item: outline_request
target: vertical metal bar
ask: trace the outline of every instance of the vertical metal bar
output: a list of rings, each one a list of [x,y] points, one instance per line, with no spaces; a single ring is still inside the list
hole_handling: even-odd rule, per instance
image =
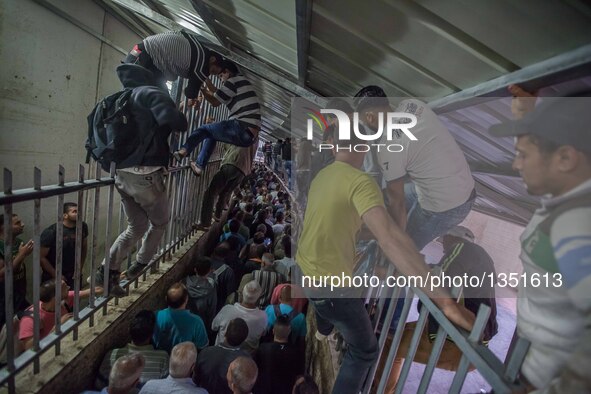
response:
[[[378,359],[380,358],[386,342],[388,335],[391,322],[398,303],[398,299],[400,294],[401,288],[397,287],[393,289],[388,289],[391,301],[386,312],[384,321],[378,341],[379,351]],[[375,363],[371,369],[368,376],[366,386],[362,393],[368,394],[372,385],[378,365]],[[390,275],[392,274],[392,265],[387,273]],[[386,257],[382,256],[382,261],[384,261]],[[381,315],[383,313],[378,313],[375,315]],[[378,317],[377,322],[379,322],[379,316]],[[385,373],[385,369],[384,371],[381,373]]]
[[[96,264],[97,253],[99,224],[100,198],[100,186],[97,186],[94,190],[94,204],[92,230],[92,239],[90,263],[90,293],[89,304],[91,308],[95,308],[95,301],[96,297],[95,288],[97,286],[95,274],[97,269]],[[101,175],[101,168],[98,164],[96,167],[95,179],[99,180]],[[92,314],[90,320],[90,326],[94,326],[94,314]],[[104,289],[105,293],[106,289]]]
[[[84,192],[79,190],[77,203],[78,205],[78,214],[76,224],[75,258],[74,287],[74,306],[73,317],[76,322],[79,318],[80,306],[80,290],[81,286],[80,279],[82,272],[82,252],[83,236],[82,232],[83,226],[83,215],[84,209],[83,205],[84,201]],[[79,166],[78,183],[84,183],[84,167],[80,164]],[[78,338],[78,327],[76,327],[73,332],[73,338],[76,342]]]
[[[440,325],[438,329],[437,335],[432,347],[432,350],[426,366],[418,389],[418,393],[426,393],[430,383],[432,375],[436,366],[437,362],[439,358],[447,337],[447,334],[441,325]],[[454,287],[451,292],[452,298],[457,299],[460,295],[462,291],[462,287]],[[427,307],[423,305],[424,309]],[[438,273],[441,271],[435,271]]]
[[[515,342],[511,353],[506,364],[505,374],[505,378],[510,382],[514,382],[516,380],[522,364],[530,346],[530,342],[525,339],[521,338],[517,338]]]
[[[480,339],[488,321],[490,314],[490,309],[487,305],[481,304],[478,311],[474,325],[468,339],[468,343],[477,343]],[[449,391],[450,394],[460,393],[466,377],[470,363],[467,357],[464,355],[461,359]]]
[[[40,287],[41,278],[40,255],[40,223],[41,199],[34,199],[34,234],[33,239],[34,243],[33,258],[33,294],[34,316],[39,316],[39,309]],[[33,319],[34,326],[33,329],[33,350],[37,353],[40,349],[39,343],[40,337],[40,328],[39,319]],[[34,190],[41,190],[41,170],[35,166],[34,171]],[[40,361],[38,356],[34,360],[34,374],[38,374],[40,371]]]
[[[114,188],[114,184],[109,186],[108,200],[107,217],[105,237],[105,256],[104,279],[104,291],[107,292],[110,278],[110,267],[111,263],[110,258],[111,236],[111,231],[113,210]],[[110,177],[114,178],[115,171],[115,167],[114,163],[111,163],[110,173]],[[106,313],[106,303],[103,312]]]
[[[402,336],[413,298],[413,292],[410,288],[406,288],[407,292],[400,319],[397,326],[395,333],[384,368],[378,387],[378,393],[384,393],[389,376]]]
[[[401,394],[407,378],[418,347],[419,342],[427,320],[428,314],[428,310],[426,307],[422,307],[419,315],[413,335],[410,342],[409,347],[398,382],[396,389],[396,394]]]
[[[9,393],[15,393],[15,376],[13,375],[15,368],[14,359],[15,359],[13,319],[14,318],[13,283],[13,245],[12,220],[13,208],[11,203],[4,205],[4,256],[5,272],[4,276],[5,288],[5,310],[6,324],[7,346],[7,369],[11,375],[8,382],[9,386]],[[12,194],[12,172],[5,168],[4,171],[4,194]]]
[[[57,200],[57,210],[56,235],[56,248],[55,269],[56,275],[55,280],[56,284],[55,289],[55,301],[56,305],[55,312],[55,333],[59,335],[61,332],[61,303],[62,297],[61,290],[63,254],[63,214],[64,194],[59,194]],[[65,180],[65,171],[63,166],[59,164],[58,173],[59,185],[63,187]],[[57,357],[61,352],[61,341],[57,341],[55,348],[55,353]]]
[[[434,371],[447,337],[447,334],[443,328],[439,326],[436,338],[433,344],[432,350],[426,366],[421,379],[419,387],[416,393],[426,393],[430,383]]]
[[[184,180],[182,186],[181,197],[181,201],[179,207],[178,217],[179,223],[179,245],[184,245],[183,239],[185,231],[184,222],[186,211],[185,213],[185,208],[187,200],[187,194],[188,190],[187,190],[190,180],[189,176],[194,176],[189,168],[183,171],[183,176]]]

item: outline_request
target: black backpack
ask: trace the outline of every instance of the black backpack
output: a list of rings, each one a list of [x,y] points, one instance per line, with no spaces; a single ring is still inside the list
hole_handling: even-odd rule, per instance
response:
[[[87,150],[87,154],[86,163],[89,163],[91,157],[101,165],[102,169],[108,172],[110,169],[111,162],[118,163],[132,153],[134,148],[138,145],[136,128],[131,113],[131,96],[133,89],[125,89],[110,95],[100,100],[88,117],[88,136],[85,146]]]

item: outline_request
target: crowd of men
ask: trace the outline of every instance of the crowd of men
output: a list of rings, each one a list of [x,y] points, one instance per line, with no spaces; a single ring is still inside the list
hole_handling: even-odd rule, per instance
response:
[[[213,222],[224,220],[221,237],[211,256],[201,256],[192,262],[192,273],[166,290],[166,309],[139,312],[130,323],[128,346],[107,352],[97,377],[98,388],[113,394],[141,388],[142,393],[180,392],[241,393],[312,393],[318,390],[310,377],[305,375],[304,361],[308,308],[319,330],[311,340],[322,340],[336,329],[348,345],[332,393],[359,393],[372,366],[378,361],[378,344],[364,300],[348,287],[329,295],[322,289],[300,289],[295,282],[296,273],[320,277],[356,274],[356,240],[363,227],[370,233],[399,274],[427,277],[430,270],[419,251],[428,243],[442,236],[445,254],[437,268],[455,274],[494,273],[494,263],[469,230],[461,226],[476,198],[475,185],[466,158],[446,126],[426,104],[413,98],[401,101],[394,110],[384,91],[376,85],[362,88],[351,103],[332,103],[348,114],[356,112],[366,128],[377,131],[383,112],[403,112],[416,116],[416,141],[394,134],[403,151],[371,153],[381,168],[376,181],[364,167],[366,153],[341,148],[361,142],[357,135],[342,141],[333,118],[323,138],[336,149],[312,157],[301,212],[292,211],[291,139],[264,144],[265,165],[252,165],[261,126],[260,106],[255,89],[235,65],[203,46],[192,33],[170,32],[148,37],[134,47],[117,72],[124,87],[132,89],[132,112],[142,144],[117,165],[115,183],[128,218],[128,228],[114,241],[107,259],[93,274],[98,287],[108,275],[107,295],[121,297],[127,295],[120,285],[121,265],[137,242],[144,238],[134,262],[124,274],[130,280],[144,272],[154,257],[170,216],[164,179],[171,152],[168,139],[173,131],[187,131],[187,119],[168,94],[164,81],[182,77],[189,80],[185,92],[191,106],[206,100],[213,106],[226,105],[230,119],[209,122],[193,130],[185,143],[173,155],[181,163],[200,145],[198,160],[190,165],[194,174],[200,177],[217,142],[227,143],[223,163],[206,190],[197,228],[208,231]],[[526,390],[554,393],[587,392],[591,387],[585,368],[591,363],[589,316],[591,310],[589,256],[591,252],[591,160],[588,101],[551,101],[523,107],[523,99],[535,102],[535,97],[512,85],[517,121],[493,127],[491,131],[496,136],[516,136],[514,168],[520,173],[529,193],[547,196],[522,235],[522,259],[526,274],[561,273],[563,280],[561,288],[521,286],[517,310],[518,334],[532,342],[519,376]],[[63,223],[52,224],[41,235],[41,264],[44,279],[40,289],[41,338],[47,336],[54,327],[56,309],[61,308],[62,323],[70,318],[75,278],[76,247],[85,263],[88,228],[82,223],[81,239],[76,239],[77,206],[68,202],[64,207]],[[22,222],[16,214],[12,219],[13,302],[19,316],[18,339],[21,350],[33,346],[32,308],[26,298],[26,259],[33,250],[32,241],[21,242]],[[464,303],[457,303],[447,288],[423,289],[451,322],[469,331],[482,302],[492,309],[483,340],[489,341],[497,332],[494,288],[464,295]],[[438,367],[456,367],[462,352],[449,344]],[[438,325],[431,319],[418,353],[424,360]],[[55,238],[62,236],[61,277],[57,278]],[[303,217],[295,251],[291,227],[299,213]],[[4,230],[0,234],[1,279],[4,287]],[[395,367],[389,374],[388,392],[394,392],[398,375]],[[223,84],[217,88],[208,76],[219,75]],[[288,186],[286,191],[276,173],[280,173]],[[54,299],[58,286],[63,300]],[[409,346],[404,334],[401,349]]]
[[[167,307],[157,311],[140,311],[132,320],[129,327],[129,343],[124,347],[110,350],[104,357],[96,381],[97,389],[110,388],[122,379],[131,387],[141,387],[141,393],[183,392],[236,393],[291,393],[295,385],[302,394],[318,392],[310,377],[304,374],[307,299],[294,290],[290,281],[295,262],[292,256],[291,221],[292,214],[289,196],[279,179],[264,166],[256,164],[239,184],[227,210],[222,209],[224,221],[220,238],[211,256],[199,256],[193,261],[190,274],[167,290],[166,297]],[[127,368],[119,361],[138,354],[143,358],[134,368]]]

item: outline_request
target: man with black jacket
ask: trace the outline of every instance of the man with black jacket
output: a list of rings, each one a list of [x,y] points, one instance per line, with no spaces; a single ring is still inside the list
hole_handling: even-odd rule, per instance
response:
[[[188,126],[186,118],[176,107],[168,92],[159,86],[154,74],[146,68],[132,64],[123,64],[117,67],[117,73],[124,87],[133,89],[131,96],[131,110],[132,120],[135,124],[140,143],[128,157],[117,164],[115,185],[120,195],[128,220],[128,227],[114,242],[110,250],[109,295],[120,297],[127,295],[119,285],[120,270],[121,264],[133,246],[145,235],[142,245],[137,254],[137,260],[127,271],[127,277],[131,279],[139,275],[156,254],[161,238],[165,231],[170,216],[168,200],[164,180],[164,176],[169,160],[170,148],[168,142],[168,137],[172,131],[185,131]],[[96,284],[100,286],[104,277],[104,264],[96,272]]]

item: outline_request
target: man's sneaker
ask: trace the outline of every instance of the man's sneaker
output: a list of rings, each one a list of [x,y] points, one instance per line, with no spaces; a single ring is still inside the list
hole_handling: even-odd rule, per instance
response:
[[[181,150],[175,151],[173,154],[174,159],[180,164],[186,155],[186,151],[182,149]]]
[[[103,287],[104,283],[104,266],[102,265],[98,268],[97,268],[94,274],[95,280],[95,286],[102,287]],[[87,282],[90,286],[91,280],[92,274],[87,278]]]
[[[136,262],[131,265],[128,269],[125,274],[128,280],[132,280],[139,276],[141,273],[147,266],[146,264],[141,264]]]
[[[203,168],[197,164],[198,163],[192,161],[191,163],[190,161],[190,166],[191,170],[195,176],[199,176],[202,174],[203,170]]]
[[[113,296],[119,298],[127,296],[127,292],[121,287],[119,283],[120,279],[120,271],[110,270],[109,275],[109,286],[108,295]]]
[[[194,227],[194,229],[198,231],[202,231],[206,232],[209,231],[209,230],[211,226],[204,223],[198,222]]]
[[[109,277],[109,285],[108,294],[104,295],[119,297],[125,297],[127,294],[124,289],[120,287],[119,283],[120,279],[120,272],[115,270],[110,270]],[[102,264],[94,273],[96,287],[104,287],[104,267]],[[91,278],[90,275],[87,279],[88,284],[91,284]]]

